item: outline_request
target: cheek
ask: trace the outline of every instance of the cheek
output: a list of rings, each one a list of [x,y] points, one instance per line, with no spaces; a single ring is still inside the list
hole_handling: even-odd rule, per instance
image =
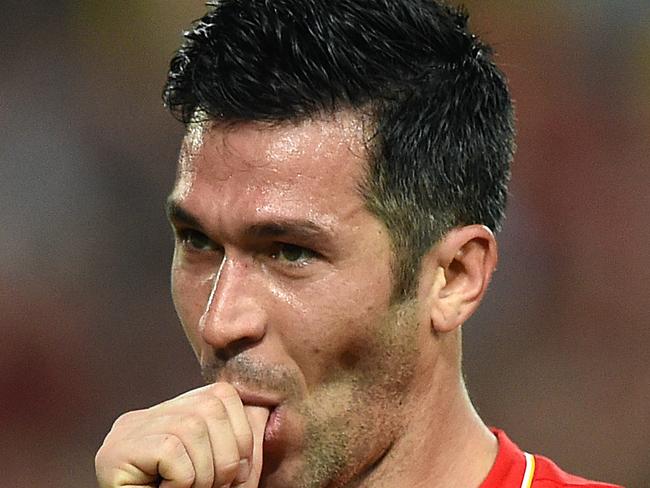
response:
[[[388,298],[373,300],[373,296],[366,295],[363,301],[354,292],[341,294],[321,292],[312,296],[299,319],[294,322],[299,326],[291,335],[294,350],[290,353],[295,357],[300,356],[301,367],[308,383],[314,385],[345,375],[360,373],[359,368],[372,369],[377,356],[382,353],[378,350],[377,337],[380,333],[380,328],[388,308]]]
[[[197,353],[200,341],[198,326],[201,317],[204,312],[211,289],[211,281],[209,276],[203,277],[190,272],[180,266],[172,265],[171,278],[172,299],[178,316],[185,333]]]

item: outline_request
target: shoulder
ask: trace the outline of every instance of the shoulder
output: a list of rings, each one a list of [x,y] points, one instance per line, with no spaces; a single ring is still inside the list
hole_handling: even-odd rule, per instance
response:
[[[540,455],[534,455],[535,463],[535,471],[532,482],[531,488],[623,488],[618,485],[587,480],[578,476],[567,473],[557,466],[552,460]]]

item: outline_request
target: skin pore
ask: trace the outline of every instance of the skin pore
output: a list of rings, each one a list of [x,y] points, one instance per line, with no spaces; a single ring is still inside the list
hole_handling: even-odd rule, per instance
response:
[[[496,258],[493,236],[482,226],[471,226],[452,232],[425,257],[416,297],[401,303],[392,303],[392,246],[385,226],[367,210],[357,188],[364,170],[363,124],[352,114],[341,112],[334,116],[273,126],[250,122],[229,126],[208,122],[192,124],[184,140],[176,183],[167,208],[177,238],[172,270],[172,291],[178,314],[208,382],[227,381],[241,391],[266,395],[279,405],[267,426],[261,487],[359,487],[440,486],[477,486],[489,469],[496,453],[496,443],[470,406],[460,376],[460,325],[473,311],[485,289]],[[451,460],[464,459],[460,467]]]

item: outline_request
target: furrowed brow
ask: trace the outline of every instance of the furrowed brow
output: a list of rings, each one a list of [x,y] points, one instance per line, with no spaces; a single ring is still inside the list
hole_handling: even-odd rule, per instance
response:
[[[169,197],[166,202],[165,207],[168,220],[173,224],[182,224],[196,228],[201,230],[202,226],[197,218],[185,209],[182,206],[178,201],[171,197]]]
[[[246,231],[246,234],[255,238],[278,238],[287,237],[310,240],[318,239],[321,240],[328,240],[331,236],[330,231],[310,220],[297,220],[290,219],[286,220],[275,220],[271,222],[265,222],[251,225]]]
[[[280,218],[252,224],[244,229],[244,236],[253,239],[267,239],[288,238],[311,242],[315,241],[324,246],[333,243],[334,237],[329,227],[320,225],[310,219],[284,219]],[[183,207],[181,203],[173,197],[169,197],[165,205],[167,217],[172,225],[184,225],[200,231],[204,228],[199,219]]]

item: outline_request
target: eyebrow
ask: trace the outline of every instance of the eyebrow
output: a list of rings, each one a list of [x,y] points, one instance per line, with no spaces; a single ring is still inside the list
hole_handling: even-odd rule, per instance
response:
[[[332,231],[327,227],[320,225],[312,220],[308,219],[278,218],[272,218],[265,222],[255,223],[247,227],[244,231],[244,235],[249,238],[276,238],[289,237],[297,239],[312,240],[318,239],[323,244],[328,244],[333,238]],[[198,218],[185,209],[175,198],[169,197],[166,202],[165,208],[168,219],[173,223],[178,223],[193,227],[199,230],[203,230],[203,226]]]
[[[199,229],[199,230],[203,228],[198,218],[193,215],[188,211],[174,198],[170,196],[167,199],[165,205],[165,209],[168,220],[173,223],[181,223]]]
[[[308,219],[274,219],[273,221],[254,224],[247,228],[245,232],[248,236],[258,238],[271,238],[290,237],[306,239],[312,239],[317,238],[321,239],[329,237],[330,232],[325,228]]]

